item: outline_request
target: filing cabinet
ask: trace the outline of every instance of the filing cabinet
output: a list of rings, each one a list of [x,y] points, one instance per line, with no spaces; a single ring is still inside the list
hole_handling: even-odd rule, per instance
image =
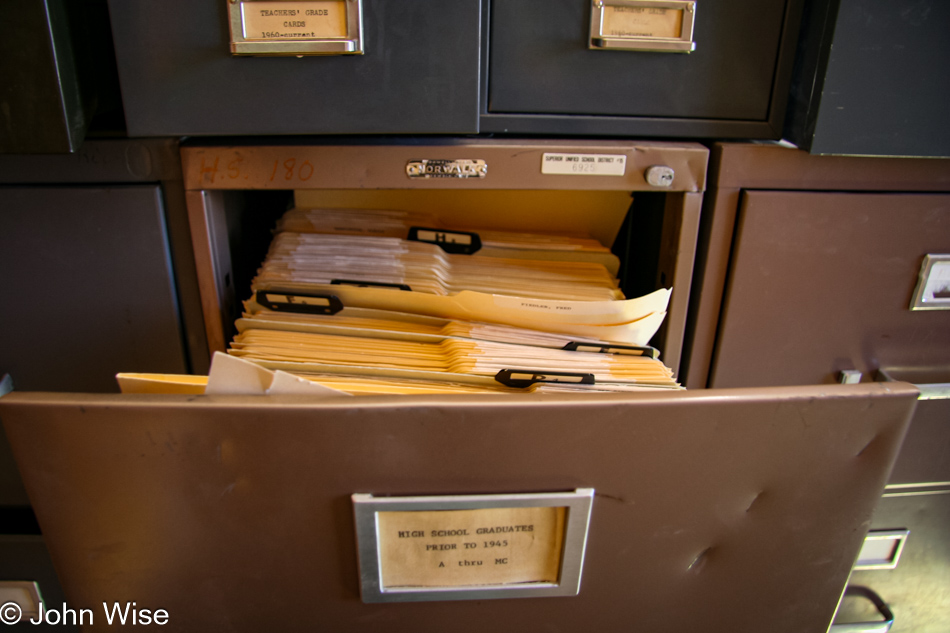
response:
[[[896,569],[855,571],[850,583],[869,587],[890,605],[895,617],[894,631],[934,631],[946,629],[945,585],[950,563],[946,555],[948,471],[950,456],[950,411],[946,385],[950,380],[950,311],[940,309],[943,283],[929,263],[950,252],[950,161],[822,157],[779,146],[720,144],[712,150],[710,189],[704,211],[685,357],[686,384],[691,387],[724,387],[835,383],[844,377],[865,381],[899,379],[921,385],[921,399],[885,492],[871,524],[872,530],[911,530]],[[844,600],[838,621],[872,620],[869,601]],[[930,288],[931,303],[920,300],[924,288]]]
[[[167,609],[177,630],[213,629],[226,616],[237,630],[312,629],[315,616],[303,609],[261,609],[277,600],[318,606],[319,616],[339,630],[369,630],[384,625],[441,631],[449,619],[461,627],[521,630],[558,624],[575,630],[595,621],[601,630],[679,631],[698,626],[752,632],[767,621],[773,631],[824,630],[830,619],[916,401],[916,389],[898,383],[807,388],[777,388],[618,395],[350,397],[311,402],[292,397],[136,396],[14,392],[0,399],[0,413],[67,595],[76,608],[99,603],[101,595]],[[183,149],[183,173],[207,338],[212,350],[225,346],[232,311],[247,292],[248,264],[256,266],[266,248],[248,239],[258,225],[268,226],[295,197],[300,204],[441,209],[448,220],[536,227],[585,229],[596,235],[620,232],[624,262],[643,262],[646,270],[628,272],[628,283],[675,288],[666,332],[657,340],[668,363],[679,356],[708,154],[701,145],[651,142],[470,140],[455,142],[231,146],[193,141]],[[576,597],[362,605],[350,494],[423,495],[562,491],[590,487],[596,489],[580,594]],[[546,174],[540,169],[545,152],[613,154],[626,157],[623,176]],[[484,179],[407,177],[407,160],[483,159],[489,165]],[[648,166],[669,166],[675,175],[668,187],[647,181]]]

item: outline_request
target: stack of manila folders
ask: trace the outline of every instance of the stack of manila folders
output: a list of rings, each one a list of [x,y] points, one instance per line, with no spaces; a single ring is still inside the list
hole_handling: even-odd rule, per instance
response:
[[[681,388],[648,342],[664,320],[671,290],[661,289],[642,297],[625,300],[616,278],[620,261],[604,246],[589,237],[448,229],[426,214],[387,210],[292,209],[279,220],[271,248],[254,281],[227,356],[216,353],[209,377],[119,374],[119,382],[124,392],[236,393],[233,385],[253,386],[252,393],[272,393],[307,389],[308,384],[322,393],[371,394],[619,392]]]

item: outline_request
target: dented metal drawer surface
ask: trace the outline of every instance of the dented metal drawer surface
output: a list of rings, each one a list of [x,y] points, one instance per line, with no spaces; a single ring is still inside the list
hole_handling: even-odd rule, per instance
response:
[[[770,632],[824,631],[828,625],[916,403],[917,390],[903,383],[861,385],[584,396],[433,396],[333,398],[314,402],[297,397],[105,396],[14,392],[0,399],[0,412],[71,608],[97,608],[103,600],[135,601],[138,607],[167,610],[170,630],[214,630],[226,619],[231,630],[307,630],[328,622],[336,632],[399,629],[481,631],[565,630],[650,631],[723,630],[752,633],[767,624]],[[567,491],[579,488],[596,489],[579,595],[572,597],[415,603],[361,603],[351,494],[426,495]],[[107,630],[98,617],[90,630]],[[742,609],[722,608],[741,599]]]

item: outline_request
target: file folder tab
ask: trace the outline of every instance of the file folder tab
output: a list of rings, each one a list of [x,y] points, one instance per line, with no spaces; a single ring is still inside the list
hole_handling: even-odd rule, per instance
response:
[[[335,314],[343,309],[343,304],[337,296],[320,294],[304,294],[293,292],[286,292],[267,290],[259,290],[256,294],[256,301],[267,309],[279,312],[287,312],[330,315]]]
[[[498,372],[495,377],[496,381],[509,387],[524,388],[537,383],[559,383],[582,384],[595,384],[595,378],[593,374],[562,372],[537,372],[506,369]]]
[[[568,351],[575,351],[643,356],[655,359],[659,358],[659,353],[657,349],[647,346],[631,346],[577,342],[570,342],[561,349]]]
[[[389,283],[354,280],[338,279],[331,280],[331,285],[346,285],[355,286],[363,288],[367,288],[371,287],[376,288],[390,288],[405,291],[411,291],[411,287],[407,284]]]
[[[448,231],[441,229],[434,229],[419,227],[411,227],[407,240],[434,244],[451,254],[472,254],[481,249],[482,245],[479,235],[473,232],[453,231]]]

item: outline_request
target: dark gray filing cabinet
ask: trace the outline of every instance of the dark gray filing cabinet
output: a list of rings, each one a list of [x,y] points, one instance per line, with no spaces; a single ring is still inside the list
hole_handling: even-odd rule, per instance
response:
[[[950,88],[946,69],[950,59],[950,4],[943,2],[923,2],[916,0],[836,0],[829,2],[811,2],[805,17],[790,99],[786,138],[814,154],[893,156],[950,156],[950,126],[947,116]]]
[[[363,0],[364,55],[289,57],[232,57],[230,50],[227,4],[222,0],[152,2],[145,0],[113,0],[109,3],[128,130],[132,136],[339,134],[467,134],[477,132],[480,25],[480,0],[457,0],[449,4],[430,0]]]
[[[588,49],[592,3],[575,0],[499,0],[490,4],[489,51],[486,74],[487,105],[480,124],[483,132],[754,138],[780,138],[801,7],[798,0],[733,0],[729,2],[696,2],[694,41],[697,49],[690,54]]]

